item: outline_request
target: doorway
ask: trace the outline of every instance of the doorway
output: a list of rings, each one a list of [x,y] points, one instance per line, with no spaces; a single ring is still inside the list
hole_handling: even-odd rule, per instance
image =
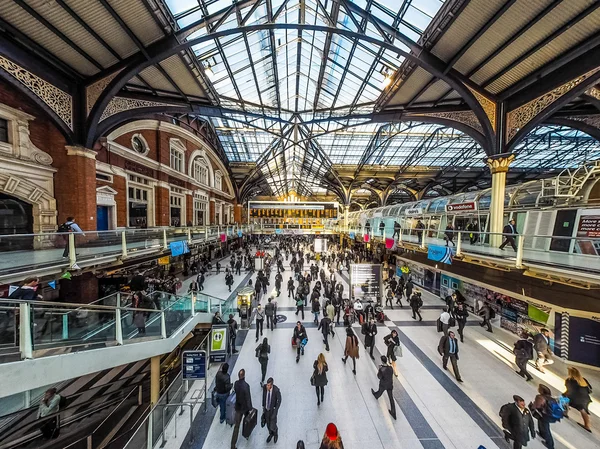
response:
[[[29,234],[21,238],[8,238],[0,240],[0,251],[24,249],[33,249],[33,214],[33,210],[32,205],[11,196],[0,193],[0,235]]]
[[[97,231],[105,231],[110,229],[110,224],[109,226],[110,221],[109,217],[110,213],[109,206],[97,206]]]

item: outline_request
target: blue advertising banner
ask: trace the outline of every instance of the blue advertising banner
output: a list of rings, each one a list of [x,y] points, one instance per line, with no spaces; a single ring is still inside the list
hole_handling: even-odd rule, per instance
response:
[[[278,228],[275,229],[275,234],[279,235],[282,234],[283,234],[283,230]]]
[[[355,239],[355,232],[351,231],[349,233],[349,238],[351,239]]]
[[[239,238],[240,236],[240,239],[243,235],[243,234],[242,230],[238,230],[237,234]]]
[[[452,258],[453,252],[451,248],[443,246],[429,245],[428,250],[428,259],[438,262],[449,264],[453,263],[452,262]]]
[[[171,242],[169,245],[171,251],[171,255],[174,256],[178,256],[190,252],[187,242],[188,241],[183,240],[179,241]]]
[[[206,351],[184,351],[182,357],[182,376],[184,380],[197,379],[206,379]]]

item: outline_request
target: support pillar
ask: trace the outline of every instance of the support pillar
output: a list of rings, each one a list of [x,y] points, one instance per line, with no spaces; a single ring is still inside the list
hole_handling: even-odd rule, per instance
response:
[[[506,174],[510,164],[515,158],[514,154],[506,156],[505,155],[488,159],[487,164],[490,169],[492,176],[492,184],[489,225],[488,229],[491,233],[489,242],[491,247],[497,247],[501,244],[502,238],[501,234],[504,226],[504,205],[506,181]]]
[[[75,146],[66,146],[67,157],[66,166],[60,167],[58,175],[62,175],[62,183],[55,183],[55,195],[59,212],[58,223],[64,223],[67,217],[74,216],[82,230],[95,231],[97,226],[96,221],[96,158],[97,152],[83,147]]]
[[[151,358],[151,404],[155,405],[158,401],[160,396],[160,356],[155,356]]]
[[[343,220],[344,232],[348,232],[349,216],[349,206],[347,205],[345,206],[344,207],[344,215]]]

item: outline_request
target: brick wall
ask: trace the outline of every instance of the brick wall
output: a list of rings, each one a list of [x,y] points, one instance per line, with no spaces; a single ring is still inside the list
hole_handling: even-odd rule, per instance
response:
[[[169,190],[163,187],[156,187],[155,192],[155,226],[170,226],[170,195]]]
[[[215,215],[215,202],[213,201],[209,201],[209,224],[212,225],[216,224]]]
[[[190,195],[186,195],[186,223],[190,222],[194,223],[193,197]]]

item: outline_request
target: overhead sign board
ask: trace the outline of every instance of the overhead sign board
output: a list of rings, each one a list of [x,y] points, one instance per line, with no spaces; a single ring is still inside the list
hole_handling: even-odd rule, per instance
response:
[[[406,216],[412,216],[423,215],[423,209],[421,208],[408,208],[410,209],[406,209],[404,212]]]
[[[453,213],[463,212],[476,211],[477,209],[477,204],[474,202],[463,202],[465,203],[447,204],[445,207],[447,212],[455,212]]]
[[[211,329],[211,337],[210,360],[211,363],[220,363],[225,361],[227,356],[227,344],[229,336],[228,331],[229,326],[225,324],[226,325],[213,325]]]
[[[189,350],[182,353],[182,376],[184,380],[189,380],[206,379],[206,351],[195,351]]]

